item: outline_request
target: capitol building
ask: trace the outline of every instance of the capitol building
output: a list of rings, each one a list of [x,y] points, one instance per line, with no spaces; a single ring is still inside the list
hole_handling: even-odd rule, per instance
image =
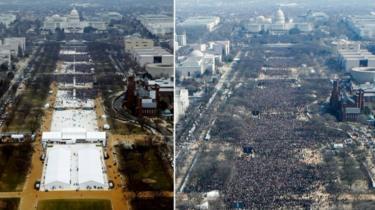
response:
[[[274,18],[271,17],[259,16],[250,20],[245,26],[246,29],[251,33],[268,32],[272,34],[283,34],[295,28],[300,30],[302,32],[310,32],[313,30],[313,26],[311,23],[307,22],[295,22],[291,19],[286,18],[284,12],[279,8],[273,16]]]
[[[65,33],[82,33],[84,32],[84,28],[89,27],[96,28],[94,29],[101,30],[106,30],[106,24],[104,21],[96,20],[81,20],[79,13],[74,7],[73,10],[66,16],[61,16],[57,14],[45,18],[43,30],[55,31],[58,28],[64,30]]]

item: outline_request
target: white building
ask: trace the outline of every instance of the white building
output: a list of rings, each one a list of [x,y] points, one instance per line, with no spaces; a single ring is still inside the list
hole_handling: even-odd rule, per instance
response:
[[[174,29],[174,21],[172,16],[160,15],[142,15],[138,17],[138,19],[145,28],[152,34],[156,36],[160,36],[162,37],[168,34],[169,34],[173,35]]]
[[[355,81],[359,83],[374,83],[375,81],[375,67],[355,67],[351,69],[351,72],[350,72],[353,79]]]
[[[230,54],[230,41],[228,40],[224,41],[219,41],[209,42],[209,49],[210,49],[216,53],[218,54],[222,54],[222,55],[226,56]]]
[[[145,68],[148,73],[152,76],[152,78],[156,79],[163,78],[167,78],[174,77],[174,65],[168,65],[160,64],[156,63],[158,64],[147,64]]]
[[[176,71],[180,74],[180,79],[184,80],[185,79],[189,78],[193,78],[201,75],[208,71],[215,73],[215,67],[216,61],[215,63],[216,58],[215,55],[208,53],[204,53],[198,50],[194,50],[188,57],[178,63],[176,67]]]
[[[8,28],[10,24],[14,22],[17,18],[16,15],[12,14],[0,14],[0,23],[5,25]]]
[[[178,28],[179,28],[187,32],[194,31],[205,31],[212,32],[215,28],[220,22],[220,17],[214,16],[197,16],[195,17],[190,17],[188,18],[184,21],[178,24]]]
[[[346,22],[350,28],[356,32],[361,38],[368,39],[374,39],[375,37],[375,15],[373,14],[369,14],[371,15],[362,15],[350,16],[346,18]]]
[[[74,8],[67,16],[61,16],[56,14],[45,19],[43,29],[48,30],[53,32],[58,28],[64,30],[64,32],[69,33],[83,33],[85,28],[90,26],[99,30],[106,30],[106,26],[107,27],[105,22],[96,20],[88,21],[81,20],[80,16],[78,11]]]
[[[139,65],[143,67],[147,65],[148,64],[156,64],[169,65],[173,65],[174,61],[174,55],[170,53],[164,49],[160,47],[154,47],[150,48],[134,48],[132,51],[132,56]]]
[[[2,49],[0,47],[0,65],[5,64],[9,66],[11,63],[11,52],[10,50]]]
[[[339,55],[339,61],[345,71],[350,72],[352,68],[359,67],[375,67],[375,56],[366,49],[361,49],[361,46],[359,42],[354,42],[346,40],[337,40],[339,41],[333,43],[336,47],[337,51]]]
[[[216,62],[221,63],[224,56],[228,56],[230,53],[230,41],[213,41],[215,42],[210,42],[208,43],[208,47],[205,51],[208,53],[213,54],[215,57]]]
[[[181,33],[183,34],[176,34],[175,39],[177,43],[177,47],[182,47],[187,45],[187,38],[186,33]]]
[[[131,53],[132,50],[138,48],[153,48],[154,46],[154,42],[152,39],[148,39],[137,36],[128,36],[124,37],[124,42],[125,50],[126,52]]]
[[[19,53],[24,53],[26,48],[26,38],[24,37],[7,37],[9,38],[4,38],[4,39],[1,46],[0,45],[0,49],[7,50],[9,50],[13,56],[17,56],[18,54]],[[19,50],[23,51],[21,52],[19,52]]]
[[[42,143],[43,147],[45,147],[49,144],[55,144],[53,143],[64,144],[88,143],[99,143],[103,145],[104,147],[106,144],[106,134],[105,132],[93,131],[88,131],[76,129],[66,129],[63,131],[59,131],[43,132],[42,135]]]
[[[178,122],[180,118],[184,116],[187,109],[189,105],[189,94],[187,89],[181,88],[176,88],[175,95],[175,110],[176,110],[175,114],[175,118],[176,122]]]
[[[120,13],[116,12],[112,12],[114,11],[100,14],[100,16],[103,20],[104,21],[107,23],[109,23],[113,20],[118,20],[116,21],[122,20],[123,17]]]
[[[299,22],[295,23],[292,19],[287,19],[285,16],[284,12],[280,9],[278,9],[274,15],[274,16],[273,20],[271,17],[259,16],[254,19],[251,19],[245,26],[245,27],[249,32],[254,33],[258,33],[263,31],[268,32],[272,34],[283,34],[289,32],[291,29],[296,28],[300,30],[302,32],[310,32],[314,29],[312,23],[308,22]]]

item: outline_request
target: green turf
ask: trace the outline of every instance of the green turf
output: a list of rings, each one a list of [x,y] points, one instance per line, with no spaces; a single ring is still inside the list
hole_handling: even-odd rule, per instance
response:
[[[173,208],[173,198],[157,197],[156,197],[152,199],[142,199],[136,198],[131,201],[131,205],[133,210],[172,210]]]
[[[41,60],[40,60],[32,66],[36,69],[32,72],[31,77],[26,83],[25,91],[24,91],[17,97],[3,129],[3,131],[10,132],[35,132],[40,126],[41,121],[43,113],[43,108],[46,102],[48,96],[49,90],[49,86],[52,80],[51,76],[44,73],[52,72],[56,67],[56,63],[60,47],[55,43],[45,45],[44,52],[40,56]]]
[[[18,208],[20,199],[18,198],[3,198],[5,199],[0,199],[0,210],[17,210]]]
[[[121,157],[121,168],[121,172],[128,177],[129,181],[128,185],[129,189],[135,191],[158,190],[173,190],[173,181],[163,166],[162,160],[160,158],[156,146],[138,146],[132,149],[119,148],[119,152]]]
[[[92,199],[68,200],[62,199],[60,200],[43,200],[38,203],[38,205],[37,210],[110,210],[112,209],[110,200],[96,200]]]
[[[24,183],[28,170],[30,166],[32,151],[33,151],[31,143],[25,143],[18,145],[11,145],[9,144],[0,146],[0,191],[6,192],[13,191],[20,191],[22,188],[22,183]]]

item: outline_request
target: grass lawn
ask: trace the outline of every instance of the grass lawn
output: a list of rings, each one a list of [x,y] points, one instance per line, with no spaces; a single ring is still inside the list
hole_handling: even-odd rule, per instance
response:
[[[24,143],[17,145],[11,145],[9,144],[0,146],[0,191],[6,192],[13,191],[22,191],[22,186],[25,180],[31,161],[31,157],[33,150],[31,143]]]
[[[161,197],[163,198],[156,198],[158,197],[151,199],[137,199],[137,198],[131,201],[131,205],[133,210],[172,210],[173,208],[173,198],[167,198]]]
[[[129,181],[129,190],[135,191],[162,190],[173,190],[173,182],[172,177],[169,176],[167,170],[163,167],[163,163],[161,159],[158,154],[157,147],[155,146],[146,146],[137,145],[133,149],[129,149],[122,147],[118,148],[121,160],[119,161],[120,165],[120,170],[124,175],[128,177]]]
[[[110,200],[100,200],[88,199],[70,200],[66,200],[62,199],[60,200],[43,200],[38,203],[38,205],[37,210],[110,210],[112,209]]]
[[[121,135],[136,134],[145,134],[145,130],[142,129],[142,128],[135,126],[131,124],[125,123],[120,122],[113,119],[109,119],[108,121],[111,126],[112,132],[112,133]]]
[[[49,86],[52,80],[51,75],[44,75],[44,73],[52,72],[56,67],[56,63],[60,47],[58,43],[48,43],[44,48],[44,50],[39,59],[38,62],[34,61],[34,70],[31,74],[31,78],[26,83],[25,91],[23,92],[16,98],[9,116],[4,125],[3,131],[8,132],[35,132],[39,128],[43,113],[43,108],[47,99],[49,90]]]
[[[3,198],[5,199],[0,199],[0,210],[17,210],[18,208],[20,199],[18,198]]]
[[[42,108],[46,99],[48,91],[48,88],[43,88],[37,89],[32,85],[23,93],[15,108],[13,112],[10,119],[6,124],[7,125],[5,131],[29,132],[33,132],[39,128],[41,119],[43,113]],[[34,91],[30,89],[35,88]]]

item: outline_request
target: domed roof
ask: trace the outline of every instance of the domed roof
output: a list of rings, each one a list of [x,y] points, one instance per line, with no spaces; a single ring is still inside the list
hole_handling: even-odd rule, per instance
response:
[[[191,56],[196,57],[203,57],[204,55],[201,51],[197,50],[193,50],[195,51],[192,51]]]
[[[260,16],[256,17],[256,20],[259,21],[264,21],[265,19],[265,17],[263,16]]]
[[[51,17],[55,20],[57,20],[61,18],[61,16],[60,15],[56,14]]]
[[[277,23],[284,24],[285,22],[285,16],[283,11],[279,8],[276,13],[275,16],[275,23]]]
[[[70,16],[79,16],[79,15],[78,11],[74,8],[73,9],[70,13]]]

